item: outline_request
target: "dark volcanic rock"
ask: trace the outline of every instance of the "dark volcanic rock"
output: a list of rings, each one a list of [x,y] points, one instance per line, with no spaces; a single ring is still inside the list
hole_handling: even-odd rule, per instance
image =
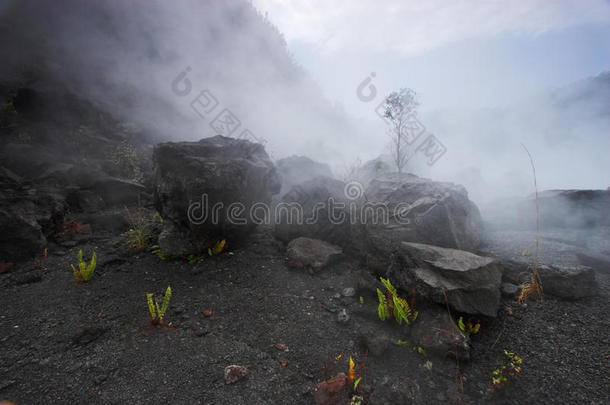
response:
[[[153,153],[154,167],[155,204],[164,220],[164,229],[159,241],[159,245],[165,254],[181,254],[205,251],[222,237],[234,242],[241,240],[253,230],[257,223],[256,217],[260,219],[267,210],[272,194],[277,193],[280,187],[277,173],[262,145],[221,136],[217,136],[194,142],[166,143],[156,146]],[[254,204],[261,209],[253,216],[250,211]]]
[[[21,185],[3,177],[0,192],[0,228],[2,232],[0,236],[0,262],[9,262],[42,254],[43,247],[46,245],[48,237],[61,230],[65,209],[65,205],[60,197],[52,190],[48,191],[34,188],[28,185]]]
[[[593,269],[583,266],[539,266],[539,272],[541,279],[544,293],[567,299],[576,299],[596,295],[598,290],[598,286]]]
[[[421,242],[464,250],[476,250],[483,230],[481,218],[477,207],[470,201],[464,188],[448,183],[433,182],[413,175],[393,173],[384,175],[372,181],[366,192],[360,183],[354,182],[347,183],[326,177],[317,177],[294,187],[282,197],[282,201],[275,207],[276,219],[274,235],[285,243],[297,237],[306,237],[323,240],[342,247],[345,252],[362,258],[370,269],[380,272],[387,270],[392,255],[402,241]]]
[[[483,230],[483,223],[478,209],[474,203],[468,199],[468,194],[464,187],[450,183],[435,182],[409,174],[391,173],[372,180],[365,193],[368,204],[386,204],[389,215],[388,221],[379,221],[368,226],[368,232],[376,239],[395,242],[404,241],[423,243],[438,246],[470,251],[475,251],[480,243]]]
[[[350,203],[355,204],[358,203],[346,197],[346,184],[341,181],[326,177],[318,177],[294,187],[282,197],[282,201],[276,207],[276,221],[273,234],[282,241],[287,242],[298,237],[306,237],[318,239],[338,245],[346,249],[352,247],[354,241],[362,240],[364,227],[350,224],[350,214],[348,208]]]
[[[410,327],[411,340],[426,351],[427,354],[435,355],[440,358],[444,358],[448,355],[461,360],[469,360],[470,356],[470,340],[469,336],[459,329],[453,320],[450,319],[446,310],[436,311],[427,311],[418,315],[416,322]]]
[[[573,266],[556,265],[552,266],[540,265],[538,267],[544,293],[558,297],[569,299],[575,299],[597,295],[598,290],[598,284],[595,276],[595,272],[591,267],[577,265]],[[508,281],[515,284],[521,284],[529,280],[532,276],[531,267],[527,264],[509,260],[504,260],[502,263],[504,269],[503,278]]]
[[[402,242],[397,252],[396,260],[389,269],[388,275],[396,287],[409,291],[413,288],[420,294],[438,303],[445,303],[445,297],[442,291],[446,292],[448,302],[455,310],[471,314],[478,314],[496,317],[500,301],[500,288],[502,276],[502,266],[494,259],[478,256],[469,252],[421,244]]]
[[[276,161],[277,168],[282,184],[280,194],[280,196],[289,191],[292,187],[305,181],[310,180],[316,177],[323,176],[332,178],[333,176],[330,167],[326,164],[322,164],[304,156],[292,156]]]
[[[295,239],[288,244],[287,249],[287,255],[288,265],[307,269],[315,272],[321,270],[333,261],[338,259],[342,254],[342,249],[338,247],[319,240],[301,237]]]

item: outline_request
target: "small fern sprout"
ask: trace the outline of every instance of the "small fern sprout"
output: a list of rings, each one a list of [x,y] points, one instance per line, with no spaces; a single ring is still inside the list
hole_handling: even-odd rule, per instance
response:
[[[75,278],[78,282],[85,282],[91,279],[94,273],[96,266],[96,253],[94,252],[92,256],[91,261],[88,266],[83,259],[83,252],[81,248],[78,255],[78,270],[74,265],[70,264],[73,274]]]
[[[464,324],[463,317],[459,316],[461,317],[458,320],[458,325],[460,329],[464,332],[469,335],[477,334],[479,332],[480,328],[480,320],[475,323],[473,323],[469,318]]]
[[[159,302],[153,300],[153,293],[147,293],[146,295],[148,308],[151,316],[151,323],[156,324],[162,322],[170,302],[172,291],[170,286],[168,286],[163,300],[161,306],[159,306]]]

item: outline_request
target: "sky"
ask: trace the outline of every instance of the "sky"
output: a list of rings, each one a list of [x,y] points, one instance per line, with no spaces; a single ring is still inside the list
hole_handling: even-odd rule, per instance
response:
[[[521,144],[528,146],[538,166],[539,185],[543,188],[605,188],[610,186],[610,167],[601,150],[610,150],[610,135],[602,128],[587,129],[590,139],[580,142],[566,140],[570,134],[561,134],[556,141],[549,140],[556,128],[556,112],[543,105],[530,105],[538,96],[610,69],[610,1],[599,0],[451,1],[360,0],[308,1],[254,0],[253,2],[283,34],[294,57],[322,88],[326,96],[350,114],[366,121],[372,131],[384,131],[383,125],[375,113],[375,108],[385,95],[404,86],[415,89],[421,103],[419,116],[429,130],[446,144],[447,154],[432,167],[419,164],[417,174],[466,184],[476,200],[481,201],[487,197],[481,194],[528,194],[533,192],[529,162]],[[356,96],[357,87],[368,77],[378,93],[372,102],[364,102]],[[485,111],[508,110],[513,115],[500,125],[490,113],[485,121]],[[536,122],[528,125],[518,122],[524,113]],[[488,187],[494,184],[501,185],[495,189]]]
[[[358,84],[372,72],[376,73],[375,84],[383,94],[403,85],[414,89],[422,96],[422,108],[464,107],[464,101],[473,108],[502,106],[519,100],[526,93],[562,86],[579,79],[610,69],[610,1],[597,0],[455,1],[433,0],[424,2],[399,0],[374,1],[370,0],[312,0],[308,1],[254,0],[254,4],[280,29],[297,61],[319,82],[329,98],[355,110],[362,106],[354,93]]]

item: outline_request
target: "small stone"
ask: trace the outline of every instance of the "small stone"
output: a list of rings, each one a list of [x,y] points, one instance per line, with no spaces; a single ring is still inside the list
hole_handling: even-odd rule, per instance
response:
[[[232,384],[245,377],[248,373],[247,367],[238,365],[228,365],[224,370],[224,378],[226,384]]]
[[[341,248],[327,243],[320,240],[302,237],[291,240],[287,247],[287,264],[292,267],[304,268],[309,270],[314,273],[319,271],[325,267],[337,261],[341,258],[343,253]]]
[[[506,282],[501,284],[501,290],[503,295],[507,297],[511,297],[516,295],[519,291],[519,286],[516,285],[511,283]]]
[[[209,330],[206,326],[195,329],[194,334],[198,337],[202,337],[208,334],[209,332]]]
[[[288,346],[284,344],[280,343],[276,344],[275,343],[275,347],[279,350],[284,351],[288,351]]]
[[[347,313],[346,309],[341,309],[337,315],[337,321],[341,323],[346,323],[348,322],[350,318],[348,314]]]
[[[351,287],[349,287],[344,289],[343,288],[342,295],[346,297],[351,297],[355,296],[355,289]]]
[[[99,375],[95,377],[94,378],[94,382],[98,385],[102,383],[107,380],[108,376],[104,374],[100,375]]]

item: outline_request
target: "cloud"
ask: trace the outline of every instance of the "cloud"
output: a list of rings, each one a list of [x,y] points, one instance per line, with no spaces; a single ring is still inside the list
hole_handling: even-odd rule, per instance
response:
[[[610,3],[603,0],[573,0],[551,1],[546,0],[490,1],[463,0],[459,1],[433,0],[423,1],[388,0],[381,2],[373,0],[297,0],[288,2],[280,0],[254,0],[253,4],[268,15],[270,20],[279,27],[288,41],[299,41],[314,45],[323,41],[328,52],[340,50],[352,52],[381,52],[390,51],[410,55],[424,52],[454,41],[489,38],[501,35],[535,35],[585,24],[610,22]]]

